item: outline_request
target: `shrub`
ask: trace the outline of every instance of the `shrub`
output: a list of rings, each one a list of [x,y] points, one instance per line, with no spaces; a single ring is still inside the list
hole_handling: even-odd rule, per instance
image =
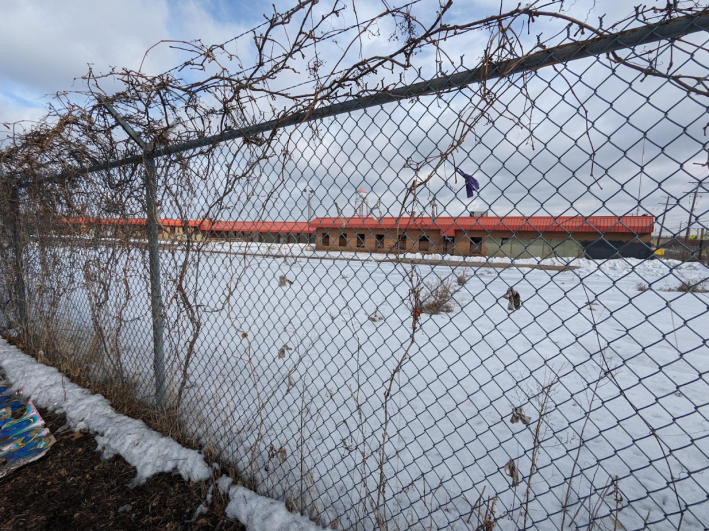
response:
[[[426,283],[420,294],[420,302],[419,306],[423,313],[435,315],[436,314],[452,312],[454,308],[453,296],[456,291],[453,286],[453,282],[449,279],[430,283]]]
[[[693,283],[690,281],[684,280],[675,290],[680,292],[701,293],[705,293],[709,292],[709,288],[707,285],[707,281],[697,282],[699,283]]]
[[[470,277],[470,275],[466,272],[457,276],[456,281],[457,285],[462,287],[466,284]]]
[[[644,283],[641,282],[636,285],[636,289],[639,291],[643,292],[647,290],[648,290],[648,285]]]

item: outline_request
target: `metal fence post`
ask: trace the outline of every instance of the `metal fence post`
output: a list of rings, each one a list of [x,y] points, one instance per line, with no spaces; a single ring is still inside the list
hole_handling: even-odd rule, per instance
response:
[[[145,158],[145,170],[146,207],[147,219],[146,223],[148,246],[149,268],[151,291],[151,306],[154,349],[154,371],[156,383],[156,402],[158,406],[163,406],[165,397],[165,373],[164,340],[163,305],[161,290],[159,246],[158,219],[156,200],[157,191],[156,176],[156,167],[154,158]]]
[[[13,186],[11,190],[9,206],[10,212],[12,237],[15,266],[14,292],[15,304],[19,326],[23,336],[27,331],[27,307],[26,288],[24,278],[24,269],[23,250],[21,240],[21,225],[19,201],[19,192],[17,187]]]
[[[151,291],[151,309],[153,336],[154,372],[156,384],[156,406],[164,406],[165,392],[164,325],[163,320],[163,304],[161,292],[158,224],[157,201],[156,165],[153,157],[148,155],[153,149],[151,144],[145,142],[130,125],[103,96],[98,96],[99,100],[121,126],[133,141],[137,143],[143,150],[143,164],[145,168],[145,176],[144,181],[145,191],[146,227],[148,246],[149,268]]]

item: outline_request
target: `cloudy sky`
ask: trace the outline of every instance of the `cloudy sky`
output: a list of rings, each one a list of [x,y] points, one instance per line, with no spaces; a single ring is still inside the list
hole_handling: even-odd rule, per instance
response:
[[[536,115],[532,144],[529,133],[501,122],[479,129],[477,138],[471,137],[456,158],[482,182],[481,194],[473,201],[467,200],[453,177],[452,165],[445,168],[431,181],[431,192],[439,201],[440,213],[460,214],[470,209],[491,210],[497,214],[634,213],[637,203],[639,176],[644,175],[641,210],[661,215],[664,193],[672,196],[667,225],[676,226],[687,217],[687,193],[694,178],[702,178],[707,172],[692,163],[700,160],[706,141],[700,131],[706,121],[700,99],[689,99],[684,106],[670,106],[670,100],[685,100],[683,93],[653,80],[641,82],[633,71],[610,73],[607,66],[586,61],[561,72],[543,71],[534,76],[533,93],[541,113]],[[114,67],[139,68],[147,49],[162,40],[224,42],[263,22],[263,14],[272,12],[271,3],[219,0],[66,0],[59,2],[32,0],[0,0],[0,39],[4,52],[0,57],[0,124],[41,118],[54,92],[81,88],[78,79],[91,68],[102,73]],[[366,186],[393,214],[407,178],[401,161],[411,155],[426,156],[439,147],[465,106],[476,99],[475,88],[446,98],[443,106],[424,101],[411,107],[395,106],[390,119],[357,114],[358,131],[343,117],[330,122],[318,150],[304,131],[298,149],[302,160],[289,172],[295,179],[272,216],[296,215],[306,209],[301,189],[307,185],[316,188],[316,215],[334,215],[334,202],[348,206],[357,187]],[[632,6],[621,1],[565,1],[564,12],[595,25],[603,14],[605,25],[632,11]],[[448,23],[471,21],[500,11],[500,0],[459,0],[448,15]],[[446,44],[448,52],[456,59],[464,55],[464,66],[474,67],[488,35],[471,32]],[[149,52],[142,67],[153,74],[178,64],[185,56],[163,44]],[[585,120],[579,99],[594,120],[592,134],[604,190],[590,180],[589,144],[584,144]],[[363,42],[365,56],[397,46],[389,37],[394,28],[383,21]],[[349,40],[344,34],[319,50],[329,68]],[[355,3],[360,21],[382,11],[382,0],[360,0]],[[415,15],[425,21],[435,15],[436,0],[421,0],[412,8]],[[247,67],[253,56],[248,36],[231,44]],[[350,0],[344,12],[328,26],[331,31],[355,23]],[[427,72],[435,71],[434,55],[425,53],[417,59]],[[689,136],[678,145],[676,127],[687,127]],[[700,196],[697,212],[705,214],[709,200]],[[295,75],[278,81],[285,86],[302,80]],[[606,102],[624,98],[620,112]],[[291,1],[276,1],[279,12],[293,5]],[[518,105],[515,93],[507,93],[507,105]],[[554,29],[541,24],[534,29],[549,34]],[[503,9],[514,8],[518,2],[504,1]],[[332,3],[324,1],[320,7],[323,11]]]

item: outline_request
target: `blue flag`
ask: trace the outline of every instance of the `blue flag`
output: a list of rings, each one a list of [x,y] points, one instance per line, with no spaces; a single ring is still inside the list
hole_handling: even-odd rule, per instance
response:
[[[479,190],[479,183],[475,178],[459,169],[460,168],[455,168],[455,171],[463,177],[465,181],[466,191],[468,198],[472,198],[475,191]]]

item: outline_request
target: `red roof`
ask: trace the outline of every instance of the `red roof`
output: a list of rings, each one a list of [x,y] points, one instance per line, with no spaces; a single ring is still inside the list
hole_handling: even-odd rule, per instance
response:
[[[430,217],[404,217],[400,218],[388,217],[381,218],[359,217],[341,218],[337,217],[317,218],[310,224],[315,228],[342,228],[344,223],[345,228],[362,229],[377,229],[394,230],[398,229],[439,230],[446,236],[454,236],[456,230],[489,232],[494,231],[527,232],[559,232],[567,234],[578,232],[652,234],[654,224],[654,216],[561,216],[557,217],[547,216],[507,216],[503,217],[438,217],[434,220]]]
[[[302,233],[311,234],[315,230],[306,222],[272,221],[216,221],[204,228],[213,232],[227,232],[227,231],[244,233],[248,232],[271,233],[278,233],[282,234],[291,233]]]
[[[370,217],[327,217],[317,218],[309,224],[303,221],[296,222],[282,221],[211,221],[187,220],[188,226],[204,231],[219,232],[300,233],[311,234],[318,228],[330,228],[335,229],[344,228],[375,230],[374,229],[394,230],[398,229],[439,230],[444,236],[454,236],[456,231],[499,231],[540,233],[545,232],[557,232],[568,234],[579,232],[603,234],[612,233],[652,234],[654,226],[654,216],[558,216],[507,216],[505,217],[438,217],[434,219],[427,217],[378,218]],[[146,225],[146,218],[68,218],[64,223],[81,224],[126,225]],[[163,226],[183,226],[186,221],[175,219],[163,219],[158,222]]]
[[[83,225],[88,224],[113,225],[146,225],[146,218],[63,218],[62,223]]]
[[[209,221],[170,219],[161,219],[158,223],[162,226],[184,226],[185,222],[190,227],[213,232],[249,232],[272,233],[311,233],[315,230],[306,222],[266,221]],[[136,225],[143,226],[147,223],[145,218],[67,218],[62,221],[71,224],[127,225]]]

